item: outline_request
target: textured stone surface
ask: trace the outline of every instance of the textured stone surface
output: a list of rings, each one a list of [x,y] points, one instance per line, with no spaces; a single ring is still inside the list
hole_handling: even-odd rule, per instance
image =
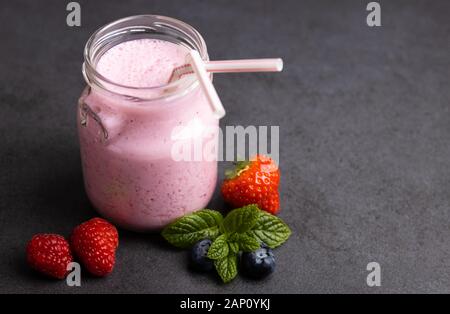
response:
[[[0,292],[144,292],[213,293],[450,292],[450,87],[450,1],[382,1],[382,28],[366,27],[366,1],[265,1],[261,0],[169,1],[82,1],[82,28],[70,28],[65,25],[65,1],[9,1],[0,7],[0,113]],[[83,190],[75,119],[77,99],[84,85],[80,70],[83,46],[91,33],[99,26],[120,17],[148,13],[172,16],[192,24],[205,36],[212,59],[282,56],[286,62],[283,74],[243,74],[216,76],[215,83],[228,112],[221,125],[280,125],[282,180],[282,216],[295,231],[288,243],[276,250],[277,272],[262,283],[239,278],[224,287],[212,276],[194,275],[187,270],[186,253],[170,248],[159,236],[134,234],[122,231],[116,271],[106,279],[83,278],[82,288],[69,288],[64,283],[44,279],[28,269],[24,261],[24,245],[35,232],[51,232],[69,234],[73,226],[95,215]],[[380,262],[382,269],[382,288],[369,288],[366,284],[366,264],[372,261]],[[212,208],[224,208],[218,194],[212,202]]]

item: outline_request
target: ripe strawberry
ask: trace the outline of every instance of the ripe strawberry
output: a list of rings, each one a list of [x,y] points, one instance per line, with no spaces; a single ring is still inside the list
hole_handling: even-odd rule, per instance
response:
[[[263,155],[257,155],[249,161],[238,162],[236,166],[235,170],[225,172],[226,178],[222,184],[221,191],[225,201],[236,207],[240,207],[251,204],[257,204],[261,209],[275,215],[279,210],[279,197],[278,188],[280,177],[280,172],[278,167],[272,159]]]
[[[89,272],[94,275],[100,277],[105,276],[112,272],[115,262],[115,253],[118,246],[118,233],[116,228],[111,224],[105,220],[100,218],[94,218],[75,227],[71,236],[71,245],[74,252]]]
[[[31,240],[28,242],[26,250],[28,264],[34,269],[49,276],[60,279],[64,279],[68,273],[67,269],[67,265],[73,261],[73,258],[71,253],[69,244],[63,236],[55,234],[38,234],[33,236]]]

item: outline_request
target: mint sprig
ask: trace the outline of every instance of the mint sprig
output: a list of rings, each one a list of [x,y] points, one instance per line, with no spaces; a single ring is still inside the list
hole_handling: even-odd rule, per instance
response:
[[[291,231],[287,225],[279,218],[259,209],[257,205],[248,205],[231,211],[224,219],[219,212],[212,210],[204,209],[182,217],[178,219],[166,227],[162,233],[163,237],[170,243],[175,246],[182,248],[189,248],[197,242],[203,239],[208,238],[213,241],[208,251],[207,257],[213,260],[217,272],[225,283],[230,281],[236,277],[237,273],[237,259],[239,251],[250,252],[257,250],[263,242],[271,248],[277,247],[284,243],[291,235]]]

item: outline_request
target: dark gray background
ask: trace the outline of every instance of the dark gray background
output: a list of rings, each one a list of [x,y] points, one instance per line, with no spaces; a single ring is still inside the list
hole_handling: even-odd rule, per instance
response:
[[[269,1],[255,0],[171,1],[167,0],[119,1],[82,1],[82,27],[67,28],[65,6],[69,1],[1,1],[0,25],[0,292],[53,292],[244,293],[351,293],[450,292],[450,140],[449,78],[450,70],[450,1],[382,1],[382,28],[369,28],[366,24],[366,1]],[[293,228],[293,235],[284,246],[276,250],[277,272],[263,282],[253,282],[240,277],[228,285],[223,285],[213,276],[195,275],[186,269],[186,252],[171,249],[159,236],[120,232],[121,242],[115,272],[106,279],[83,277],[81,288],[69,288],[62,282],[45,279],[28,269],[24,261],[25,244],[37,232],[54,232],[68,235],[74,226],[95,215],[83,189],[75,120],[77,99],[84,85],[80,70],[84,45],[90,34],[101,25],[121,17],[144,13],[167,15],[189,22],[204,35],[212,59],[260,57],[283,57],[286,69],[280,74],[235,74],[216,76],[215,84],[227,109],[222,125],[280,125],[282,182],[281,189],[282,218]],[[369,288],[366,284],[366,265],[373,261],[380,263],[382,270],[382,288]],[[210,207],[225,208],[217,194]]]

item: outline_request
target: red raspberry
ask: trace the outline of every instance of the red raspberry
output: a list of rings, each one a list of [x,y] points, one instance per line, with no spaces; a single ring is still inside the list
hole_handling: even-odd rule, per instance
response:
[[[71,245],[74,252],[89,272],[96,276],[105,276],[112,272],[115,264],[115,253],[118,246],[118,233],[116,228],[111,224],[105,220],[100,218],[94,218],[81,224],[74,229],[71,238]]]
[[[73,258],[71,253],[69,244],[63,236],[55,234],[38,234],[33,236],[31,240],[28,243],[26,250],[28,264],[34,269],[49,276],[60,279],[64,279],[68,273],[67,269],[67,265],[73,261]]]

